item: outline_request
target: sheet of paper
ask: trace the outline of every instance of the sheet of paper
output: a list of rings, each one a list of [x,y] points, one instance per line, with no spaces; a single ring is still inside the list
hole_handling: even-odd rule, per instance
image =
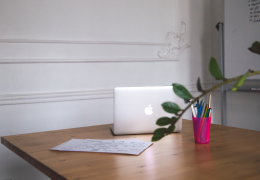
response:
[[[72,139],[59,145],[55,147],[50,149],[51,150],[58,150],[62,151],[64,149],[68,147],[70,147],[76,144],[77,143],[83,142],[85,140],[83,139]],[[139,142],[141,141],[140,139],[136,139],[126,140],[121,139],[119,140],[120,142],[125,141],[125,142],[127,141],[131,142],[135,141]],[[119,141],[117,140],[112,140],[115,141]],[[101,141],[105,141],[107,140],[103,140]],[[89,139],[92,140],[94,139]],[[87,138],[86,140],[88,140]]]
[[[106,153],[114,153],[127,154],[138,155],[143,151],[153,144],[154,143],[148,142],[143,142],[139,139],[127,140],[104,140],[92,139],[88,139],[82,140],[84,139],[72,139],[55,147],[49,150],[67,151],[95,152]]]

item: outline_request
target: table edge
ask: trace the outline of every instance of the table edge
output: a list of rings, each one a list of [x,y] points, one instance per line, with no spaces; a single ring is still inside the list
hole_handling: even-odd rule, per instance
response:
[[[1,137],[1,143],[17,155],[23,159],[27,162],[31,164],[32,166],[36,168],[47,176],[52,179],[59,180],[67,180],[66,178],[60,175],[47,166],[33,158],[33,157],[29,155],[19,148],[13,145],[7,140],[3,137]]]

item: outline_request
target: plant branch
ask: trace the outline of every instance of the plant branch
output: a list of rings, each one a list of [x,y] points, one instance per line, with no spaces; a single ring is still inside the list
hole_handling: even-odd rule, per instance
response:
[[[216,85],[202,93],[202,94],[194,99],[190,103],[182,112],[179,116],[176,122],[173,123],[169,126],[174,126],[174,125],[182,116],[190,107],[192,103],[193,104],[194,103],[202,97],[214,90],[221,87],[222,86],[231,82],[238,80],[242,77],[244,76],[242,74],[241,76],[237,76],[229,79],[225,79],[224,77],[225,82],[224,80],[223,82]],[[247,71],[251,73],[248,74],[248,77],[253,76],[259,74],[260,74],[260,71],[255,71],[249,70]]]

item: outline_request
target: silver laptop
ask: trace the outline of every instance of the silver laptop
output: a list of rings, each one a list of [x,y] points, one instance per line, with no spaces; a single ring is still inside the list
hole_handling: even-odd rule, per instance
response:
[[[132,134],[136,134],[153,133],[155,129],[159,128],[161,127],[155,124],[157,120],[162,117],[171,117],[175,114],[170,114],[164,111],[161,104],[168,101],[178,104],[180,108],[183,108],[183,100],[174,94],[172,86],[156,86],[154,87],[118,87],[114,89],[114,124],[111,129],[115,135]],[[182,118],[176,123],[174,132],[180,132],[182,128]]]

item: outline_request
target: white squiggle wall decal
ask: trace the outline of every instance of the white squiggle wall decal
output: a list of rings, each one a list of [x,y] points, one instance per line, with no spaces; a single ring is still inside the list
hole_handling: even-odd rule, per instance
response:
[[[157,55],[161,58],[167,58],[173,54],[175,54],[175,59],[178,60],[179,60],[180,55],[185,48],[190,47],[190,45],[188,44],[182,45],[183,41],[184,43],[184,38],[186,34],[187,30],[186,29],[186,23],[182,21],[181,24],[182,25],[184,26],[184,32],[179,34],[177,33],[172,32],[168,32],[166,35],[166,42],[168,47],[167,52],[165,55],[161,55],[163,54],[159,51],[158,50]]]

